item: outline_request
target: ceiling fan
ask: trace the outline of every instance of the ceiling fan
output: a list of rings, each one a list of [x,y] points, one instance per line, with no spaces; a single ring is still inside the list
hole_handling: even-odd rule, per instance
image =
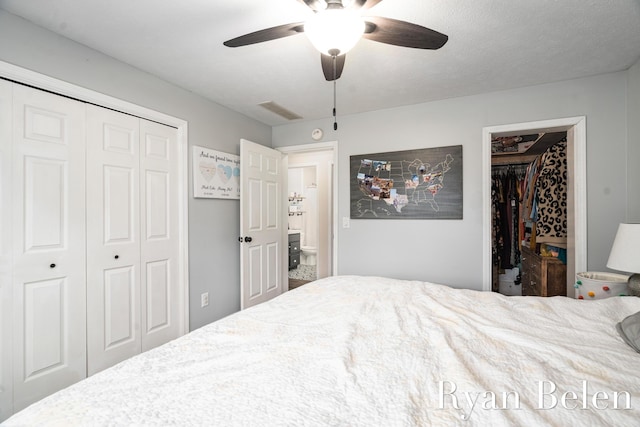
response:
[[[322,70],[327,81],[335,81],[341,76],[345,62],[345,55],[357,42],[362,37],[377,42],[404,47],[435,50],[443,46],[448,41],[448,36],[422,26],[404,21],[384,17],[372,16],[361,17],[360,12],[371,8],[383,0],[352,0],[344,6],[342,0],[297,0],[313,10],[315,14],[307,22],[291,23],[257,31],[223,42],[226,47],[239,47],[291,36],[304,32],[313,44],[321,53]]]

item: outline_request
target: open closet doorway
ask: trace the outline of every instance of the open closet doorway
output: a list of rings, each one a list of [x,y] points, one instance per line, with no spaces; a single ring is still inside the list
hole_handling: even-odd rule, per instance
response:
[[[335,167],[337,146],[334,142],[277,148],[287,156],[286,163],[288,168],[286,191],[288,219],[289,263],[289,290],[314,280],[334,275],[337,269],[336,258],[336,210],[337,204],[334,186],[337,171]]]
[[[507,288],[519,291],[510,294],[549,296],[554,294],[574,297],[575,272],[586,271],[586,126],[584,117],[571,118],[489,127],[483,129],[483,287],[485,291],[500,290],[500,280],[504,281],[504,290],[509,294]],[[511,176],[505,182],[525,184],[530,182],[532,170],[541,171],[538,162],[561,151],[566,158],[566,193],[563,197],[566,201],[566,230],[564,239],[547,238],[547,246],[541,225],[537,227],[540,236],[536,242],[536,222],[517,224],[515,212],[526,205],[526,215],[530,215],[532,205],[523,199],[522,186],[516,191],[517,195],[507,202],[509,218],[514,218],[513,222],[503,219],[503,225],[517,235],[514,242],[503,242],[505,246],[494,247],[494,225],[501,223],[492,202],[496,171]],[[498,142],[504,142],[504,147],[511,146],[510,150],[522,151],[518,160],[510,164],[506,152],[496,155],[500,150]],[[523,153],[538,143],[542,143],[537,147],[542,154],[535,151],[528,157]],[[517,275],[521,280],[521,285],[507,287]],[[545,257],[553,252],[558,257]],[[552,166],[553,172],[558,168]],[[504,269],[510,265],[512,269]],[[514,232],[519,227],[519,233]]]

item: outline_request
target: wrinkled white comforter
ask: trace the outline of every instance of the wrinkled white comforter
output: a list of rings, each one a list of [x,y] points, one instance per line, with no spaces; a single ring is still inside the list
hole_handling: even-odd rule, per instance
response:
[[[640,309],[640,298],[627,297],[583,302],[566,298],[505,297],[498,294],[456,289],[428,283],[355,276],[323,279],[287,293],[271,301],[220,320],[165,345],[124,362],[42,400],[7,420],[7,425],[252,425],[447,426],[638,425],[640,418],[640,357],[616,334],[615,323]]]

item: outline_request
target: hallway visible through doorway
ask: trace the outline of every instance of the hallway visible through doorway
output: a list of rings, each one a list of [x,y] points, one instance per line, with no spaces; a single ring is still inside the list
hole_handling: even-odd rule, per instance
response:
[[[288,215],[289,255],[289,281],[290,289],[294,287],[301,281],[307,282],[336,274],[336,242],[334,238],[336,234],[336,195],[334,189],[336,170],[337,143],[331,142],[277,148],[286,155],[285,163],[288,169],[286,190]],[[297,246],[292,242],[298,242]]]

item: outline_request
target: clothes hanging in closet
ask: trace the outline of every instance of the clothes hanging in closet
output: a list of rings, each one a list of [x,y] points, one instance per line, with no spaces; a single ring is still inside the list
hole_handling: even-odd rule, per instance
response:
[[[566,154],[567,144],[566,139],[550,147],[533,161],[527,169],[526,178],[523,183],[522,194],[521,224],[528,222],[535,222],[535,242],[540,243],[552,243],[557,244],[566,243],[567,233],[567,161]]]
[[[538,195],[536,229],[536,242],[547,243],[566,243],[567,233],[567,162],[566,149],[567,145],[566,140],[553,145],[542,155],[540,173],[537,183]]]
[[[522,182],[524,178],[524,168],[510,165],[506,167],[492,167],[492,188],[493,246],[492,256],[494,265],[502,269],[510,269],[520,263],[520,235],[519,216]]]

